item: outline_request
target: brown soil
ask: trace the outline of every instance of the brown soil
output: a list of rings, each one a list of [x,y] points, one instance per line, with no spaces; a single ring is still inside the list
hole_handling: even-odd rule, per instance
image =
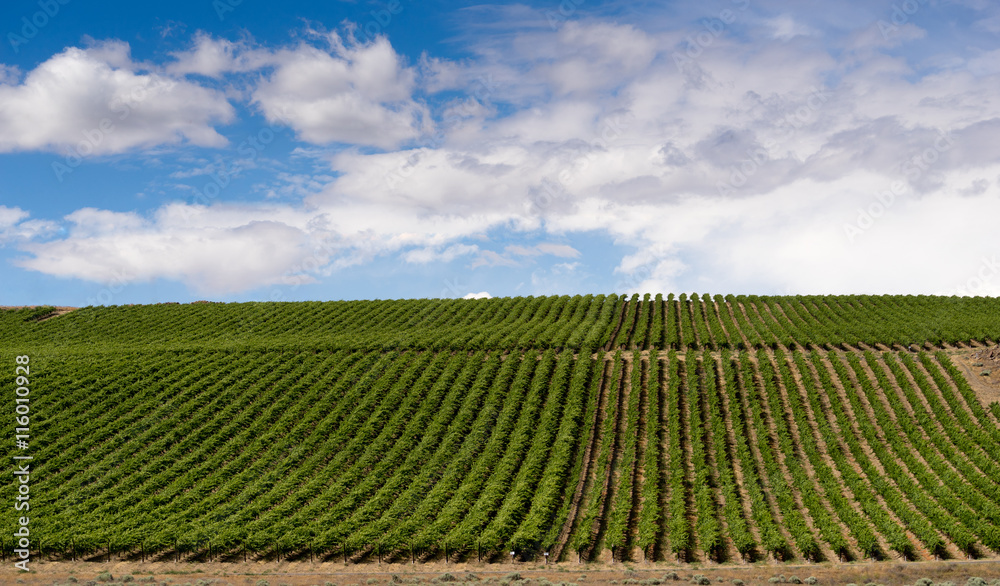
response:
[[[722,528],[722,538],[723,560],[730,560],[739,559],[740,555],[733,542],[726,517],[722,512],[726,505],[726,498],[722,491],[718,464],[715,452],[713,448],[715,439],[712,424],[712,414],[708,407],[708,401],[705,395],[708,390],[702,387],[699,399],[704,425],[705,437],[706,459],[712,478],[714,500],[717,506],[718,519]],[[702,360],[703,376],[707,379],[711,377],[716,377],[716,359]],[[722,394],[715,390],[718,395]]]
[[[1000,345],[977,349],[956,349],[947,352],[952,360],[965,376],[976,396],[984,407],[988,407],[989,403],[1000,401]]]
[[[826,396],[824,401],[826,412],[835,428],[839,428],[829,402],[836,400],[848,406],[847,392],[830,362],[830,358],[827,354],[821,359],[834,385],[834,389],[823,391]],[[886,473],[881,462],[876,456],[864,437],[856,420],[857,415],[852,408],[848,408],[844,410],[851,427],[847,430],[840,429],[841,433],[851,433],[859,442],[863,452],[871,465],[885,477]],[[889,508],[881,496],[876,495],[883,509],[892,514],[894,520],[906,529],[906,535],[917,550],[927,552],[924,547]],[[842,448],[848,461],[852,463],[855,471],[863,477],[867,477],[845,443]],[[957,559],[962,557],[961,553],[951,542],[946,540],[946,551],[950,558]],[[910,510],[918,512],[912,504],[908,502]],[[858,383],[855,379],[852,383],[852,388],[857,388]],[[848,366],[850,377],[854,376],[853,370]],[[836,355],[844,352],[831,352]]]
[[[569,538],[576,526],[578,520],[577,516],[586,490],[592,481],[593,469],[597,456],[597,446],[599,441],[600,429],[603,424],[603,416],[606,410],[608,380],[612,372],[613,360],[605,360],[603,364],[603,370],[595,419],[589,440],[583,456],[584,464],[567,519],[566,523],[562,529],[556,545],[553,558],[559,560],[563,554],[563,549],[567,546]]]
[[[820,586],[873,582],[887,586],[901,586],[913,583],[920,578],[964,584],[969,577],[979,577],[988,581],[1000,577],[1000,561],[996,560],[954,561],[793,564],[759,563],[751,565],[710,565],[695,567],[663,563],[644,563],[610,564],[565,562],[557,564],[525,563],[486,564],[482,563],[360,564],[292,562],[208,563],[161,563],[31,562],[32,572],[25,574],[6,562],[0,569],[0,582],[7,584],[67,584],[71,577],[82,584],[95,579],[103,572],[110,572],[115,579],[132,574],[135,584],[153,577],[157,584],[192,584],[203,579],[211,584],[240,586],[257,584],[261,579],[274,586],[283,585],[296,586],[319,585],[329,582],[340,586],[351,585],[392,584],[394,576],[403,584],[433,584],[446,573],[463,580],[470,572],[482,581],[497,584],[514,572],[526,579],[600,586],[620,583],[628,579],[663,578],[667,572],[677,572],[677,586],[687,585],[695,574],[703,574],[714,583],[731,584],[734,579],[741,579],[749,586],[771,586],[770,578],[779,576],[816,577]]]
[[[772,451],[787,485],[792,494],[796,507],[802,514],[803,518],[811,533],[816,536],[820,535],[809,511],[804,504],[800,493],[802,489],[819,491],[818,487],[813,486],[803,487],[796,484],[794,477],[790,473],[784,452],[779,446],[778,437],[778,427],[775,418],[784,415],[772,412],[766,394],[762,392],[759,401],[762,414],[767,425],[771,436],[775,439]],[[827,542],[821,538],[817,538],[816,542],[820,548],[823,559],[833,559],[837,558]],[[775,375],[775,381],[779,389],[783,387],[774,358],[773,353],[767,352],[768,357]],[[789,426],[795,444],[800,446],[800,441],[792,428]],[[836,518],[829,510],[828,512],[832,517]],[[760,370],[756,376],[760,376]]]
[[[736,489],[739,496],[745,520],[756,544],[762,543],[759,530],[753,521],[751,505],[745,487],[746,483],[740,460],[734,453],[736,444],[735,431],[730,413],[732,408],[729,403],[729,395],[721,386],[726,384],[723,367],[720,361],[716,361],[716,367],[717,378],[720,382],[719,397],[727,434],[728,457],[732,467],[736,483]]]
[[[739,392],[737,399],[741,401],[741,407],[746,420],[745,424],[748,437],[750,450],[755,460],[754,465],[758,472],[758,477],[778,530],[791,550],[795,549],[795,542],[788,530],[768,479],[766,469],[760,449],[761,442],[772,441],[768,438],[762,438],[757,435],[757,431],[752,421],[752,411],[747,397],[748,393],[758,393],[763,384],[759,379],[759,371],[755,369],[753,376],[754,389],[747,389],[743,377],[738,375],[739,382],[738,386]],[[801,554],[796,550],[794,554],[801,561]]]
[[[55,306],[53,312],[36,321],[45,321],[52,318],[66,314],[79,308],[76,307],[63,306]],[[0,310],[7,310],[30,309],[43,306],[0,306]]]
[[[792,361],[786,357],[787,364],[796,385],[794,389],[790,389],[785,385],[783,380],[779,380],[777,385],[781,398],[783,413],[777,414],[784,418],[792,436],[796,449],[800,451],[799,456],[802,467],[812,483],[811,487],[798,487],[800,496],[802,490],[814,490],[821,495],[826,492],[818,480],[816,471],[812,463],[805,453],[802,438],[804,434],[812,434],[812,429],[808,424],[805,429],[800,429],[793,413],[790,397],[790,393],[795,392],[801,387],[801,376],[797,372]],[[829,517],[838,525],[841,533],[852,547],[854,551],[858,551],[856,541],[830,504],[828,499],[824,498],[821,500]],[[777,363],[777,358],[773,352],[768,352],[776,373],[780,372]],[[831,470],[834,462],[821,458],[826,454],[821,452],[820,459]],[[806,409],[806,413],[811,415],[810,410]]]
[[[638,527],[638,521],[644,506],[651,506],[642,502],[642,487],[645,481],[645,461],[648,439],[646,432],[649,413],[649,392],[648,388],[650,363],[648,357],[639,361],[643,365],[641,373],[641,398],[639,416],[637,427],[633,432],[638,434],[638,439],[635,458],[635,466],[633,474],[632,497],[633,506],[630,511],[629,517],[627,542],[631,547],[627,560],[643,559],[646,555],[635,544]],[[655,475],[651,480],[656,482]]]
[[[811,408],[806,408],[804,413],[807,425],[805,430],[796,426],[798,434],[809,434],[817,445],[821,463],[827,467],[843,489],[845,498],[856,513],[863,517],[865,513],[853,493],[843,480],[843,476],[835,461],[830,455],[828,446],[823,435],[819,430],[816,413]],[[800,401],[805,405],[809,405],[809,399],[803,384],[803,376],[815,377],[810,369],[805,374],[800,371],[794,360],[789,360],[789,367],[797,384],[795,389],[786,389],[787,393],[797,393]],[[845,454],[846,460],[853,469],[863,476],[858,465],[850,456],[848,449],[839,444],[835,447]],[[875,529],[875,534],[880,549],[883,553],[891,551],[884,537]],[[856,553],[858,550],[856,539],[845,526],[845,534]],[[898,519],[891,512],[880,497],[876,495],[880,506],[898,523]],[[820,383],[813,378],[814,383],[817,387]],[[816,469],[811,469],[814,474]]]
[[[887,447],[890,458],[896,451],[885,435],[893,432],[899,435],[901,441],[912,455],[916,463],[924,467],[931,477],[937,479],[938,475],[911,443],[911,439],[905,435],[899,427],[889,430],[876,426],[877,439],[879,443]],[[895,415],[887,404],[884,395],[877,392],[879,388],[877,381],[868,364],[863,358],[859,357],[863,372],[875,389],[879,399],[890,420],[895,421]],[[872,421],[876,421],[874,407],[869,403],[868,398],[860,389],[860,383],[855,380],[854,389],[858,389],[858,398],[864,410],[864,415]],[[901,459],[898,454],[894,456],[896,461],[903,469],[909,480],[917,485],[922,486],[913,472]],[[857,374],[845,359],[844,361],[852,376],[858,376]],[[989,550],[977,542],[977,550],[984,552]],[[844,400],[846,405],[848,400],[845,395]]]

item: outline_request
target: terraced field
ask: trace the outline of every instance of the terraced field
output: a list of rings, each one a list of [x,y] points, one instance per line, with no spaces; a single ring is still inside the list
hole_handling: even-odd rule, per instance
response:
[[[16,437],[16,388],[30,388],[30,436],[26,450],[4,441],[3,457],[32,456],[30,502],[32,547],[52,558],[217,559],[467,560],[550,559],[711,561],[964,558],[1000,556],[1000,408],[990,375],[970,380],[971,353],[1000,341],[1000,299],[846,296],[778,297],[671,295],[289,303],[160,305],[80,309],[56,316],[51,308],[0,311],[0,359],[9,367],[3,383],[5,432]],[[0,489],[3,534],[15,532],[17,484],[8,481]],[[18,355],[31,366],[21,381],[14,374]]]

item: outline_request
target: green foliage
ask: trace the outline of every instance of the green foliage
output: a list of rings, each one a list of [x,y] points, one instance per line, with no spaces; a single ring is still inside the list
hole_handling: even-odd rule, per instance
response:
[[[619,559],[638,546],[648,558],[707,561],[734,550],[745,558],[816,559],[824,552],[847,557],[884,558],[883,546],[907,558],[918,553],[1000,551],[1000,404],[983,405],[950,355],[931,346],[1000,339],[1000,302],[994,299],[885,296],[735,296],[679,295],[533,297],[481,300],[428,300],[168,305],[85,308],[54,317],[52,307],[0,311],[0,336],[6,349],[30,355],[32,485],[32,529],[49,551],[101,556],[108,550],[157,556],[289,558],[477,558],[536,560],[547,550],[566,559],[574,549],[595,558],[611,547]],[[0,530],[13,534],[17,523],[12,507],[0,512]],[[2,408],[8,437],[14,435],[14,401]],[[0,485],[0,501],[14,502],[15,484]],[[14,447],[8,443],[0,453],[10,461]]]

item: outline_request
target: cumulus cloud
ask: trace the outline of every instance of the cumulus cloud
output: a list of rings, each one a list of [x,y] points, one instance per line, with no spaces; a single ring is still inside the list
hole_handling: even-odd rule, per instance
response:
[[[226,144],[226,140],[214,128],[213,124],[230,122],[234,116],[234,110],[222,93],[151,71],[143,72],[140,66],[130,59],[126,43],[103,43],[88,49],[70,48],[50,58],[26,74],[20,83],[7,75],[0,79],[0,152],[42,150],[79,155],[120,153],[130,149],[185,142],[201,146],[216,147]]]
[[[766,24],[772,29],[771,33],[774,38],[783,41],[787,41],[799,36],[806,36],[817,33],[812,28],[796,20],[792,15],[786,14],[765,20]]]
[[[333,34],[331,52],[307,45],[275,52],[270,59],[275,70],[253,91],[253,99],[269,121],[285,124],[293,128],[301,139],[315,144],[342,143],[390,148],[417,137],[428,128],[426,109],[411,98],[415,83],[415,71],[405,65],[386,39],[381,37],[366,45],[346,46]]]
[[[29,212],[20,208],[0,205],[0,247],[9,242],[27,242],[37,237],[46,236],[54,232],[58,228],[55,223],[43,220],[31,220]]]
[[[161,209],[155,218],[145,218],[135,214],[85,208],[68,215],[65,220],[71,225],[67,238],[22,246],[35,257],[16,262],[20,267],[62,277],[71,277],[98,282],[140,282],[163,278],[184,282],[200,293],[227,294],[267,285],[307,282],[311,278],[300,274],[309,259],[319,255],[318,264],[326,264],[325,252],[316,252],[305,226],[307,219],[276,209],[250,210],[220,206],[213,209],[175,205]]]
[[[579,242],[596,233],[628,249],[611,278],[625,291],[796,292],[933,292],[961,286],[978,273],[983,257],[993,251],[1000,187],[1000,152],[995,142],[1000,105],[993,97],[999,77],[983,60],[920,72],[893,48],[924,33],[908,22],[887,38],[876,28],[850,30],[831,47],[815,42],[814,23],[780,17],[741,32],[761,38],[721,34],[680,65],[673,57],[690,29],[651,34],[634,25],[584,20],[473,41],[470,59],[460,62],[425,57],[417,69],[406,66],[386,39],[347,47],[334,35],[326,49],[306,44],[280,49],[253,49],[204,38],[177,58],[171,74],[219,75],[261,69],[250,99],[269,120],[289,125],[301,140],[317,144],[344,143],[381,150],[347,148],[326,156],[325,179],[296,192],[302,199],[285,206],[172,206],[149,218],[90,210],[66,218],[72,227],[67,238],[31,245],[25,268],[97,280],[115,270],[128,270],[138,278],[172,277],[203,290],[233,291],[286,281],[299,265],[316,278],[388,254],[416,264],[463,262],[470,268],[531,266],[546,255],[562,261],[549,267],[532,267],[534,290],[548,292],[588,271]],[[409,144],[427,132],[429,112],[412,96],[440,91],[467,93],[438,106],[453,122],[439,125],[435,144]],[[496,245],[487,236],[497,230],[515,237]],[[582,75],[581,58],[595,65]],[[235,254],[244,245],[252,254]]]
[[[167,72],[174,75],[195,74],[217,78],[229,72],[252,69],[252,60],[245,57],[246,49],[245,45],[224,39],[216,39],[202,32],[197,34],[190,49],[171,53],[175,60],[166,67]]]

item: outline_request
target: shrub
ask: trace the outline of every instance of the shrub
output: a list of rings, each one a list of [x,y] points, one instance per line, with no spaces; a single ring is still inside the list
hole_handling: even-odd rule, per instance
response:
[[[979,577],[969,577],[966,583],[966,586],[988,586],[987,581]]]
[[[459,580],[455,576],[450,573],[446,573],[441,576],[437,579],[441,582],[455,582]]]
[[[113,580],[114,579],[111,573],[109,572],[103,572],[98,575],[97,580],[100,581],[105,582],[109,582]]]
[[[663,576],[662,580],[664,581],[673,580],[678,580],[679,578],[678,574],[676,572],[670,571],[672,572],[668,572]]]
[[[708,586],[711,584],[711,580],[705,576],[700,574],[692,576],[691,583],[702,586]]]
[[[736,586],[744,586],[744,581],[738,578],[732,580],[732,583]]]
[[[921,578],[916,581],[914,586],[931,586],[933,585],[933,581],[931,579],[927,578]]]
[[[799,577],[793,575],[788,578],[788,582],[792,584],[802,584],[802,580],[798,578]]]
[[[817,584],[818,580],[818,579],[813,576],[809,576],[803,581],[804,583],[809,585],[813,585]]]

